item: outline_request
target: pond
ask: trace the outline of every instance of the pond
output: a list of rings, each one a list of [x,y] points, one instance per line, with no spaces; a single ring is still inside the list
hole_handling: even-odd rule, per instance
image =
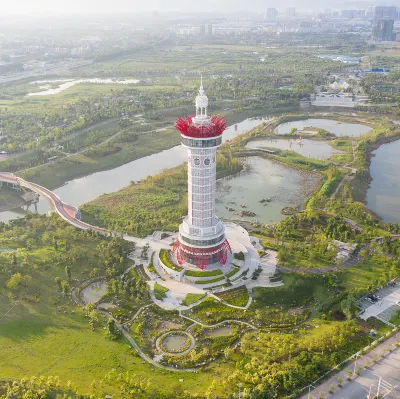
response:
[[[317,174],[304,172],[274,161],[256,156],[247,158],[245,170],[236,175],[221,179],[217,183],[217,199],[216,208],[218,216],[232,220],[244,220],[251,221],[255,219],[262,223],[271,223],[279,221],[285,218],[280,212],[283,207],[297,205],[309,196],[320,179]],[[256,216],[242,216],[238,214],[243,211],[255,212]],[[271,202],[259,202],[270,197]]]
[[[222,336],[226,336],[231,335],[233,331],[231,326],[225,326],[212,330],[208,331],[204,334],[207,336],[216,337]]]
[[[129,185],[132,180],[137,181],[156,174],[160,173],[163,169],[175,167],[187,161],[187,150],[180,145],[152,155],[138,159],[121,166],[108,170],[95,173],[81,178],[75,179],[52,191],[61,198],[64,203],[74,205],[78,207],[85,203],[93,200],[103,194],[117,191]],[[223,136],[224,141],[229,140],[260,124],[269,117],[259,117],[257,118],[249,118],[228,127]],[[20,210],[0,212],[0,221],[7,222],[12,219],[22,216]],[[39,213],[46,214],[52,209],[49,204],[45,199],[41,198],[37,204],[37,209]]]
[[[96,302],[103,297],[107,290],[107,285],[105,281],[100,281],[92,283],[85,288],[81,290],[81,297],[83,301],[87,304],[88,303],[92,303]]]
[[[386,221],[394,223],[400,223],[400,176],[399,172],[400,168],[400,139],[394,142],[382,145],[376,150],[372,154],[370,170],[372,181],[367,192],[367,206]]]
[[[122,85],[131,84],[135,84],[139,83],[139,80],[133,79],[109,79],[91,78],[89,79],[83,79],[51,80],[47,80],[31,82],[30,85],[35,85],[40,84],[39,88],[44,89],[43,91],[28,93],[27,96],[39,96],[54,95],[68,89],[77,84],[85,83],[102,84],[115,84]],[[51,89],[51,85],[56,85],[57,87]]]
[[[0,247],[0,253],[11,252],[17,251],[16,249],[12,248],[5,248],[1,249]]]
[[[274,132],[277,134],[289,134],[292,128],[295,128],[299,130],[303,129],[307,127],[311,127],[323,129],[338,136],[349,136],[354,137],[362,135],[369,132],[373,129],[368,126],[360,124],[346,123],[334,120],[326,119],[316,119],[310,118],[310,119],[294,121],[280,124],[280,125],[276,127]]]
[[[297,153],[303,156],[312,158],[320,160],[325,160],[329,159],[332,155],[340,153],[345,153],[332,147],[329,142],[323,141],[316,141],[308,139],[297,140],[293,138],[294,139],[267,139],[254,141],[250,141],[246,146],[246,148],[261,148],[266,147],[275,148],[283,150],[289,150]]]
[[[162,344],[166,351],[169,352],[178,352],[182,350],[186,345],[188,341],[188,337],[181,335],[169,335],[163,339]]]

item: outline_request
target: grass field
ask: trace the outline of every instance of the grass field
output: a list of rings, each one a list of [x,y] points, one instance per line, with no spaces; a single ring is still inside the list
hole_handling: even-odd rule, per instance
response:
[[[162,388],[163,392],[172,393],[178,387],[203,393],[211,383],[209,373],[167,373],[142,361],[124,338],[113,341],[103,329],[105,325],[104,316],[100,316],[99,326],[93,332],[89,325],[89,321],[80,307],[75,305],[69,296],[65,296],[58,291],[55,276],[66,280],[65,265],[71,265],[71,286],[87,279],[91,270],[101,265],[97,257],[101,251],[98,245],[107,241],[74,229],[53,217],[34,219],[24,229],[28,236],[32,236],[36,239],[28,238],[28,246],[33,248],[27,249],[17,233],[21,227],[16,226],[5,233],[0,232],[0,249],[20,248],[17,254],[17,264],[12,267],[31,277],[28,284],[12,291],[3,285],[9,278],[9,256],[5,254],[0,255],[0,341],[1,352],[0,361],[0,378],[23,378],[35,375],[59,376],[64,388],[70,380],[80,393],[91,394],[91,384],[93,380],[99,381],[113,369],[120,373],[130,370],[138,379],[149,378],[157,382]],[[58,239],[58,252],[62,257],[57,257],[57,252],[52,245],[42,245],[41,241],[51,240],[54,233]],[[79,254],[77,261],[68,260],[64,247],[64,242],[73,244],[73,249],[68,252],[74,257]],[[119,394],[117,384],[111,384],[106,388],[109,394]],[[219,374],[227,372],[228,368],[224,366],[223,370],[216,371],[213,366],[211,371]],[[26,254],[29,258],[28,266],[21,266]],[[183,377],[184,383],[178,382]]]
[[[196,294],[188,293],[184,299],[183,298],[182,304],[186,306],[189,306],[196,302],[205,297],[205,294]]]
[[[50,164],[19,172],[18,175],[28,180],[44,186],[50,189],[57,187],[72,179],[84,176],[98,171],[111,169],[135,160],[172,147],[179,144],[180,140],[179,136],[173,129],[155,133],[138,133],[137,138],[133,142],[121,141],[117,138],[106,145],[90,149],[83,153],[58,160]]]
[[[295,274],[289,274],[285,273],[282,278],[284,285],[279,287],[269,288],[255,288],[253,296],[254,300],[254,306],[277,305],[282,305],[286,307],[295,306],[300,306],[313,300],[316,299],[320,302],[323,302],[334,295],[334,290],[327,285],[324,277],[308,277]]]
[[[379,285],[380,278],[382,278],[386,281],[392,262],[387,258],[381,255],[375,255],[368,258],[368,260],[361,261],[358,265],[347,269],[340,273],[340,279],[344,287],[349,290],[367,290],[372,285]]]
[[[217,294],[217,296],[229,304],[236,306],[240,306],[243,307],[248,303],[249,297],[247,289],[244,285],[243,287],[236,288],[225,292],[221,292]]]
[[[154,294],[157,300],[163,300],[166,296],[166,295],[169,290],[161,285],[157,283],[155,283],[154,286]]]

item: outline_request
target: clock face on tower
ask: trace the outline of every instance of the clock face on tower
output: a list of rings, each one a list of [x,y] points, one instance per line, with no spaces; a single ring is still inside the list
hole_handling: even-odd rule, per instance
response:
[[[200,159],[198,158],[194,158],[193,162],[195,166],[199,166],[200,164]]]
[[[207,166],[209,166],[211,162],[209,158],[207,158],[204,160],[204,164]]]

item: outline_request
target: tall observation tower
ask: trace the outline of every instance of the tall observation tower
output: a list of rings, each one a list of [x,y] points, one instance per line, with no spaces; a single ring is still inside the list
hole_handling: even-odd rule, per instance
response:
[[[226,264],[228,255],[231,250],[228,242],[225,237],[225,229],[223,223],[215,216],[216,178],[216,157],[217,149],[222,143],[222,136],[227,126],[224,117],[207,115],[208,98],[205,94],[202,82],[196,101],[196,115],[186,116],[177,120],[176,127],[181,133],[182,145],[188,149],[188,215],[180,226],[178,239],[174,244],[173,250],[180,265],[186,263],[194,265],[203,270],[210,264],[215,263]]]

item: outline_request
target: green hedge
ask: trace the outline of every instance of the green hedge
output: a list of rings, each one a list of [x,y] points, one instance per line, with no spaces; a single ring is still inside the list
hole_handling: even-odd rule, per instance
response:
[[[197,271],[187,270],[185,273],[186,276],[199,277],[208,277],[219,276],[223,274],[221,270],[219,269],[215,270],[209,271]]]
[[[236,274],[239,270],[238,266],[237,268],[235,268],[226,275],[227,278],[229,278]]]
[[[161,248],[159,257],[162,263],[167,267],[175,271],[179,272],[183,270],[182,268],[174,264],[171,259],[171,251],[166,250]]]
[[[195,284],[209,284],[220,281],[224,280],[226,278],[223,276],[220,277],[215,279],[209,280],[203,281],[205,280],[200,281],[196,281]]]

